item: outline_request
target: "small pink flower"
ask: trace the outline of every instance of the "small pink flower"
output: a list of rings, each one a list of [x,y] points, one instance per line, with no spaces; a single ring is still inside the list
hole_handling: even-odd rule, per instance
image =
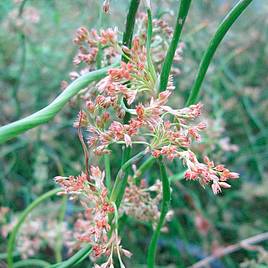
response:
[[[231,188],[231,185],[225,182],[219,181],[218,183],[221,187],[226,188]]]
[[[104,13],[109,13],[110,5],[110,0],[104,0],[103,5],[103,9]]]
[[[132,142],[130,136],[128,134],[124,134],[124,140],[126,144],[127,148],[129,145],[131,147],[132,146]]]
[[[159,94],[158,101],[158,105],[161,106],[166,104],[170,95],[171,95],[171,92],[167,90],[165,91],[164,91]]]
[[[214,181],[211,186],[212,188],[212,190],[215,195],[221,192],[221,189],[219,184],[218,183],[214,183]]]
[[[161,151],[159,150],[153,150],[152,152],[152,156],[155,158],[159,158],[161,154]]]
[[[186,171],[184,176],[185,178],[185,179],[189,180],[193,180],[197,179],[198,175],[196,173],[189,170],[187,171]]]

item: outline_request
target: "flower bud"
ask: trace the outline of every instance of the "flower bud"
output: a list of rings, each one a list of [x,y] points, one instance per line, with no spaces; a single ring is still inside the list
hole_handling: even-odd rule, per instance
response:
[[[105,0],[103,3],[103,12],[107,14],[108,12],[109,14],[110,6],[110,1],[109,0]]]

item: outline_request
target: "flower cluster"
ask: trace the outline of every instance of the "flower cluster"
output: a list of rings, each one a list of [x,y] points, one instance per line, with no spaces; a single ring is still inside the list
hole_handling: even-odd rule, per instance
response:
[[[2,26],[8,31],[13,32],[20,32],[27,36],[29,36],[33,34],[36,30],[36,25],[39,23],[40,19],[40,14],[39,10],[32,6],[27,6],[25,7],[21,10],[19,6],[22,3],[14,3],[16,4],[15,8],[10,11],[7,17],[7,18]]]
[[[234,172],[230,172],[224,165],[215,165],[213,161],[210,161],[208,157],[204,157],[204,163],[199,163],[194,153],[190,151],[188,151],[181,154],[181,158],[182,158],[184,163],[188,168],[185,174],[185,178],[189,180],[199,180],[200,184],[204,186],[212,181],[211,187],[214,194],[221,192],[221,188],[229,188],[232,186],[226,182],[229,179],[235,179],[239,178],[239,174]]]
[[[204,164],[198,162],[197,158],[191,149],[195,143],[201,142],[201,132],[206,128],[206,124],[199,119],[202,111],[202,104],[199,103],[182,109],[173,109],[167,104],[170,98],[174,87],[171,80],[166,90],[162,92],[158,93],[158,83],[156,69],[149,64],[145,41],[139,37],[133,39],[132,49],[123,48],[124,55],[129,59],[128,63],[122,62],[120,67],[110,69],[107,76],[96,85],[96,90],[85,97],[86,105],[83,115],[83,127],[86,127],[89,133],[87,140],[88,146],[97,155],[109,153],[109,145],[115,143],[130,146],[134,144],[140,144],[145,145],[146,151],[156,158],[163,156],[167,157],[171,161],[175,158],[183,159],[188,169],[185,177],[189,180],[189,175],[195,172],[195,176],[191,175],[191,178],[199,179],[199,181],[203,186],[212,182],[212,189],[215,194],[221,191],[221,187],[229,187],[225,180],[239,177],[231,172],[214,168],[206,162]],[[120,121],[126,114],[130,114],[131,118],[127,123]]]
[[[155,158],[164,157],[171,161],[176,158],[181,160],[187,168],[185,178],[189,180],[197,180],[202,186],[211,185],[214,194],[221,192],[221,188],[229,188],[228,179],[234,179],[239,177],[238,173],[231,172],[222,165],[215,165],[208,157],[204,157],[204,163],[199,162],[192,150],[195,144],[201,142],[201,134],[206,128],[206,124],[201,120],[202,104],[198,103],[181,109],[169,107],[169,103],[174,87],[172,76],[170,76],[166,90],[159,92],[160,69],[164,59],[167,44],[171,37],[172,32],[169,26],[161,19],[153,21],[154,29],[150,46],[143,30],[148,24],[147,15],[140,13],[138,20],[138,33],[133,39],[131,49],[119,43],[117,39],[118,33],[116,29],[109,29],[98,32],[94,30],[90,31],[83,27],[78,30],[74,41],[79,47],[79,51],[74,60],[75,64],[85,63],[92,68],[103,66],[120,57],[123,59],[118,67],[109,69],[106,76],[92,87],[85,90],[83,96],[84,106],[74,124],[84,151],[86,172],[78,176],[58,177],[54,178],[63,190],[60,194],[69,194],[73,198],[78,198],[84,208],[84,213],[80,214],[74,226],[74,241],[69,244],[74,249],[79,248],[82,243],[89,243],[93,249],[91,257],[97,259],[102,256],[107,256],[105,263],[98,267],[113,267],[113,254],[116,253],[121,267],[124,267],[121,258],[121,253],[126,256],[130,256],[129,252],[121,247],[118,232],[118,208],[109,198],[108,191],[104,184],[104,173],[97,167],[88,168],[89,150],[98,155],[111,153],[111,144],[123,144],[127,147],[138,145],[144,147],[144,152]],[[137,178],[130,175],[119,213],[132,216],[141,221],[150,221],[155,225],[160,214],[159,209],[162,189],[158,180],[151,188],[142,180],[140,184],[136,182]],[[180,62],[183,45],[180,45],[176,53],[175,59]],[[86,145],[81,127],[87,130]],[[104,1],[104,9],[108,12],[109,1]],[[71,73],[74,78],[78,77],[79,73]],[[179,69],[173,69],[173,73],[178,74]]]
[[[103,5],[103,12],[105,13],[109,13],[110,5],[110,0],[104,0]]]
[[[104,184],[104,173],[97,167],[91,166],[90,171],[90,175],[88,176],[84,173],[76,177],[72,176],[66,177],[56,177],[55,180],[64,190],[58,194],[69,194],[73,198],[79,198],[81,203],[84,208],[84,213],[79,215],[79,217],[74,225],[74,231],[73,240],[68,242],[68,246],[73,250],[80,248],[83,243],[89,243],[92,247],[93,250],[90,256],[94,259],[97,259],[102,256],[108,256],[107,262],[100,267],[112,267],[113,257],[115,251],[120,259],[120,252],[129,257],[128,251],[122,248],[120,244],[120,239],[117,233],[117,230],[112,227],[108,219],[114,217],[115,206],[109,201],[107,194],[107,190]]]
[[[93,109],[89,114],[87,121],[90,122],[88,129],[90,133],[88,140],[88,145],[95,148],[95,152],[102,153],[108,153],[108,145],[112,143],[124,143],[128,146],[132,146],[133,143],[139,143],[147,145],[147,150],[151,152],[154,157],[158,157],[163,154],[172,160],[176,157],[180,157],[180,149],[189,148],[193,141],[200,141],[200,132],[207,126],[202,122],[195,124],[190,123],[199,116],[201,112],[201,104],[193,105],[187,108],[175,110],[166,105],[171,92],[167,90],[158,94],[158,98],[151,98],[150,102],[146,104],[137,104],[135,108],[131,110],[133,117],[128,124],[123,124],[118,121],[113,121],[109,124],[105,118],[110,118],[110,114],[104,113],[105,117],[99,118],[94,122],[90,120],[98,108],[98,102],[90,105]],[[169,120],[173,116],[174,122]],[[108,125],[105,130],[105,125]]]
[[[139,221],[144,222],[152,222],[154,226],[159,219],[160,213],[159,208],[159,204],[162,198],[162,190],[161,183],[159,180],[155,182],[155,184],[149,187],[148,186],[145,180],[141,180],[139,185],[136,183],[135,178],[130,176],[128,180],[128,186],[126,189],[124,197],[122,204],[120,208],[120,212],[133,217]],[[156,196],[152,197],[151,193],[154,193]]]
[[[103,29],[99,31],[95,29],[89,30],[85,27],[81,27],[77,30],[73,41],[78,47],[78,51],[73,61],[75,65],[80,65],[80,63],[85,63],[85,67],[79,72],[73,70],[70,74],[70,79],[75,79],[85,72],[110,64],[123,55],[129,62],[128,67],[131,66],[132,68],[131,72],[134,76],[131,83],[133,91],[126,92],[126,88],[122,87],[120,89],[116,87],[116,90],[122,90],[122,95],[131,94],[132,100],[136,91],[146,91],[155,87],[157,78],[152,71],[146,65],[146,51],[145,47],[146,39],[146,31],[148,18],[146,13],[140,12],[137,17],[137,28],[139,29],[135,36],[131,50],[119,42],[118,37],[120,34],[117,28],[113,28]],[[160,72],[165,56],[165,52],[168,48],[168,43],[170,42],[173,30],[164,19],[153,19],[153,32],[151,50],[151,56],[156,70]],[[180,43],[176,51],[174,58],[175,63],[172,68],[171,73],[172,75],[176,75],[180,74],[180,70],[177,65],[182,61],[182,55],[184,44]],[[106,83],[118,84],[118,76],[113,82],[111,77],[104,80],[99,84],[100,90]],[[103,9],[106,13],[109,11],[110,1],[103,1]],[[172,80],[172,76],[170,76],[169,88],[173,88]],[[67,86],[68,82],[64,81],[63,89]],[[124,84],[124,80],[120,80],[120,85]],[[126,66],[122,66],[123,70]],[[129,80],[130,76],[126,79]]]
[[[60,223],[55,220],[42,217],[39,216],[29,220],[24,224],[20,230],[20,234],[17,240],[17,248],[20,255],[23,259],[26,259],[37,254],[41,250],[47,248],[54,249],[55,245],[55,241],[60,237],[64,238],[63,244],[67,246],[69,240],[71,235],[67,227],[67,223],[65,222]],[[2,238],[6,238],[8,234],[12,231],[14,227],[17,222],[17,217],[13,217],[13,220],[9,223],[2,226],[1,231]]]
[[[163,61],[164,61],[166,54],[167,49],[168,51],[168,45],[170,42],[172,37],[173,31],[172,27],[170,27],[167,21],[161,17],[157,19],[153,19],[152,23],[153,25],[153,32],[151,49],[152,59],[154,63],[156,70],[159,71],[161,70]],[[174,56],[174,63],[171,70],[171,75],[179,75],[181,72],[178,65],[182,60],[182,54],[185,44],[180,42]],[[140,12],[137,17],[137,24],[140,29],[147,29],[148,18],[146,13]],[[145,43],[146,37],[145,31],[141,31],[141,33],[139,36]]]
[[[83,62],[84,63],[93,67],[96,63],[98,54],[101,50],[103,62],[100,62],[100,64],[110,64],[115,57],[119,55],[120,48],[118,45],[118,33],[117,29],[108,28],[107,30],[101,30],[99,33],[94,29],[90,31],[84,27],[80,27],[77,31],[75,37],[73,41],[79,48],[79,50],[73,61],[74,64],[77,65]]]

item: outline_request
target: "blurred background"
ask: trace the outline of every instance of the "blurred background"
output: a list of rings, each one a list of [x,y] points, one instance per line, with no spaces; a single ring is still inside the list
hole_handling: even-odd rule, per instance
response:
[[[195,150],[202,155],[209,155],[218,163],[223,163],[232,170],[240,173],[241,179],[232,182],[232,189],[218,196],[214,196],[209,189],[204,189],[197,184],[182,180],[181,174],[183,167],[176,161],[168,166],[172,179],[172,209],[175,215],[167,224],[168,229],[160,238],[158,261],[159,267],[187,267],[223,247],[236,243],[251,236],[268,231],[268,145],[267,141],[268,125],[268,1],[255,0],[231,29],[218,49],[204,81],[202,88],[201,100],[204,104],[205,118],[209,126],[203,142]],[[77,49],[72,42],[76,29],[81,26],[92,28],[118,27],[123,32],[129,1],[123,0],[112,0],[110,14],[104,16],[101,23],[102,0],[26,0],[0,0],[0,125],[4,125],[30,114],[46,106],[61,92],[62,80],[70,81],[69,73],[78,68],[71,64]],[[58,175],[78,174],[83,166],[83,156],[80,144],[72,125],[82,102],[76,97],[49,123],[34,129],[0,146],[0,221],[1,235],[0,253],[6,252],[6,234],[10,228],[6,226],[39,195],[55,187],[53,178]],[[209,41],[220,22],[236,1],[226,0],[194,0],[182,36],[182,41],[185,45],[183,51],[183,59],[179,64],[180,74],[175,77],[176,94],[177,98],[173,98],[172,106],[178,108],[183,107],[196,74],[199,63]],[[145,253],[152,233],[150,225],[140,223],[130,218],[123,217],[121,232],[123,245],[133,253],[133,257],[128,261],[127,267],[143,267],[146,262]],[[211,267],[268,267],[268,242],[264,242],[259,249],[242,249],[211,263]],[[57,219],[63,210],[64,199],[56,198],[53,202],[43,206],[31,216],[28,227],[33,231],[43,227],[44,237],[51,237],[49,230],[57,228]],[[161,1],[153,0],[153,17],[162,17],[173,26],[179,1]],[[54,262],[53,246],[44,240],[36,256]],[[67,201],[67,209],[63,217],[66,223],[70,224],[73,213],[80,209],[74,204]],[[152,181],[159,175],[156,167],[144,177]],[[112,161],[112,173],[116,174],[120,165],[115,157]],[[62,236],[69,235],[66,225]],[[91,267],[89,262],[85,262],[81,267]],[[29,239],[35,242],[35,231]],[[67,257],[67,251],[63,249],[63,256]]]

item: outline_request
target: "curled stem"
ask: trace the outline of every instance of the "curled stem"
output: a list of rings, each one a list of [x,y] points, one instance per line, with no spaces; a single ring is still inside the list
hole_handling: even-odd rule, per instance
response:
[[[216,32],[210,41],[207,49],[204,54],[200,63],[196,78],[187,101],[186,106],[191,105],[197,102],[202,83],[212,59],[218,47],[222,40],[233,24],[247,7],[253,0],[239,0],[237,3],[225,17],[219,26]]]
[[[114,67],[118,65],[118,63],[109,66],[96,71],[93,71],[83,75],[70,84],[54,101],[44,108],[33,114],[23,119],[14,122],[4,126],[0,127],[0,144],[30,129],[42,124],[46,123],[54,117],[63,107],[66,103],[82,89],[86,87],[90,83],[105,77],[109,68]]]

